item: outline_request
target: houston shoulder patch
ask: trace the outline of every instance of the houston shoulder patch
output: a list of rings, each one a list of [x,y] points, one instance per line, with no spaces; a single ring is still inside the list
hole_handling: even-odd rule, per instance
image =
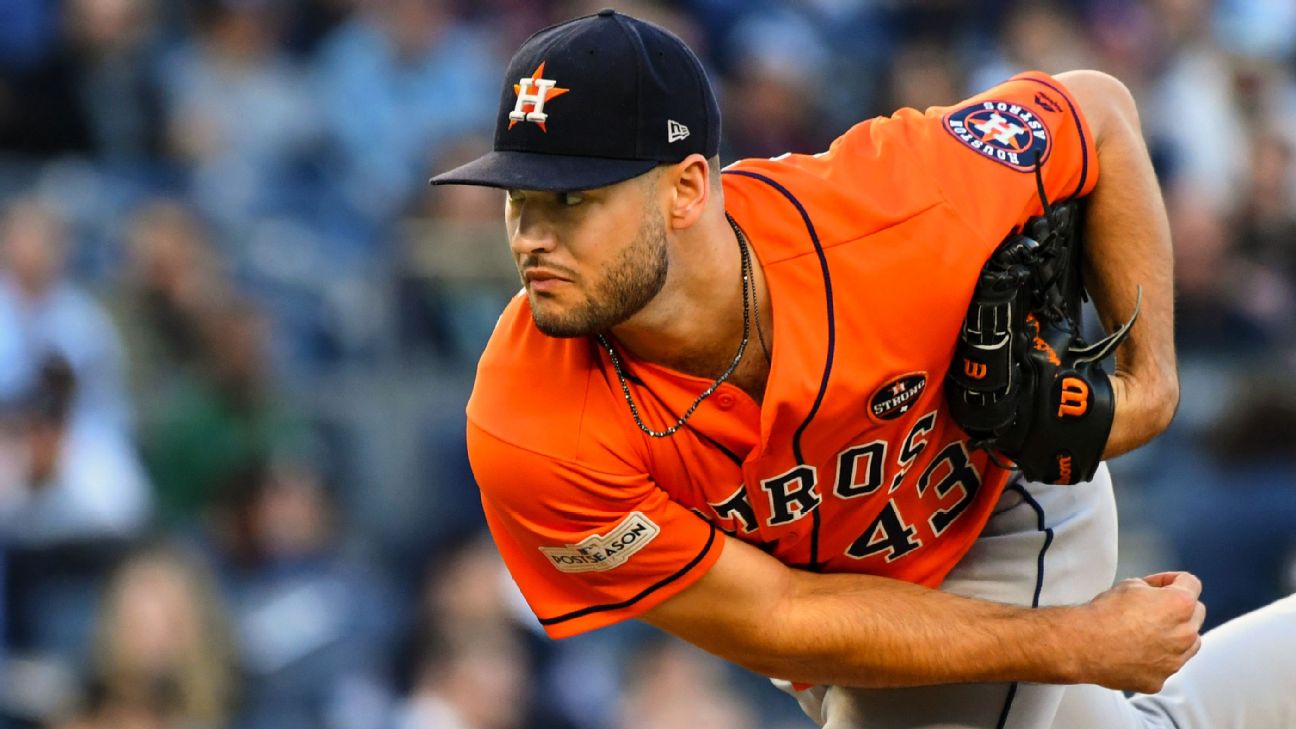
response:
[[[605,536],[597,534],[592,535],[575,544],[569,544],[563,547],[540,547],[540,551],[546,556],[554,567],[561,572],[576,573],[611,570],[624,564],[631,556],[651,542],[660,532],[660,527],[640,512],[632,512]]]
[[[946,113],[942,125],[954,137],[975,152],[1021,172],[1033,172],[1035,163],[1035,157],[1038,152],[1042,162],[1047,160],[1051,147],[1051,133],[1037,114],[1019,104],[991,100],[964,105]]]

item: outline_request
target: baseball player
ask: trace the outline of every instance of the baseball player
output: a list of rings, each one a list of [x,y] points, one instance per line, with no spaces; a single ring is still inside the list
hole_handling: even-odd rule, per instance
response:
[[[1114,586],[1116,517],[1104,458],[1138,447],[1167,426],[1178,398],[1171,330],[1171,256],[1165,215],[1129,94],[1119,82],[1098,73],[1024,74],[960,104],[861,122],[819,154],[739,161],[718,174],[719,112],[700,62],[680,40],[658,27],[609,10],[544,29],[526,41],[510,62],[501,96],[493,151],[432,181],[503,188],[508,239],[525,286],[504,312],[482,358],[468,410],[468,447],[489,527],[512,574],[549,636],[561,638],[637,617],[778,681],[824,727],[1296,727],[1296,701],[1285,685],[1296,672],[1296,602],[1282,601],[1199,640],[1201,585],[1188,573],[1158,574]],[[1078,280],[1063,234],[1086,199],[1084,279],[1112,338],[1089,348],[1067,331],[1058,281]],[[1095,365],[1121,340],[1120,365],[1110,378]],[[1082,427],[1027,416],[1040,408],[1088,423]],[[1006,408],[1017,413],[1004,422],[982,416]],[[1150,692],[1129,701],[1117,689]]]

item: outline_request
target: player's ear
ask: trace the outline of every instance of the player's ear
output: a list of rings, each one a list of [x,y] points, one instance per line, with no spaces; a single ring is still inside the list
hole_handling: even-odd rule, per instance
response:
[[[664,167],[661,182],[662,192],[667,194],[667,216],[670,227],[676,230],[688,229],[700,219],[712,193],[710,181],[711,174],[708,161],[703,155],[694,153],[681,161]]]

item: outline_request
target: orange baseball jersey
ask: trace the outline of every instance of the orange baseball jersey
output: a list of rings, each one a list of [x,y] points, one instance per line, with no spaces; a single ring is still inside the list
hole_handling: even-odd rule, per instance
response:
[[[525,295],[508,305],[481,359],[468,410],[468,451],[490,528],[512,576],[551,637],[565,637],[635,616],[693,584],[716,561],[727,538],[743,539],[792,566],[820,571],[870,573],[936,587],[977,538],[1010,474],[967,446],[967,435],[949,418],[942,383],[980,269],[1003,238],[1041,210],[1033,168],[1038,153],[1050,200],[1070,199],[1090,192],[1098,173],[1093,140],[1070,94],[1057,80],[1029,72],[958,105],[921,112],[910,109],[855,125],[821,154],[739,161],[723,174],[726,207],[748,237],[764,271],[773,309],[775,343],[765,397],[760,405],[733,385],[723,384],[673,437],[651,438],[636,427],[607,354],[593,338],[550,339],[535,328]],[[633,396],[648,427],[669,427],[710,383],[621,353]]]

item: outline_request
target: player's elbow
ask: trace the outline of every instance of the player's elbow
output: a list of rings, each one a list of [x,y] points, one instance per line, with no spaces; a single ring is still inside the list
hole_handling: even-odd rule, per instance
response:
[[[764,616],[759,624],[744,632],[743,639],[729,642],[729,659],[746,669],[761,675],[795,681],[805,681],[808,675],[803,666],[812,660],[810,647],[814,644],[807,637],[797,617],[800,613],[795,602],[790,597],[781,597],[774,603],[775,607]]]
[[[824,683],[831,682],[830,676],[843,670],[842,656],[827,655],[815,649],[813,639],[804,634],[794,635],[779,628],[779,620],[775,617],[770,625],[740,649],[732,651],[728,657],[731,661],[759,675],[806,683]]]
[[[875,652],[865,645],[840,638],[851,629],[843,627],[854,621],[845,614],[823,609],[822,587],[816,587],[818,574],[791,570],[787,588],[778,597],[760,630],[753,633],[741,654],[734,662],[758,674],[807,684],[837,684],[878,689],[896,684],[885,683],[885,672],[877,665],[868,670],[867,661]],[[883,678],[881,684],[872,682]]]
[[[1148,367],[1140,374],[1149,401],[1155,406],[1151,408],[1151,430],[1154,435],[1158,435],[1168,428],[1176,415],[1180,401],[1180,383],[1173,351],[1164,356],[1155,358],[1156,366]]]
[[[747,615],[740,630],[734,630],[715,646],[702,646],[759,675],[807,683],[823,683],[831,672],[828,667],[840,668],[842,657],[824,651],[811,627],[812,622],[805,609],[807,603],[803,598],[803,574],[788,569],[786,578],[776,590],[772,590],[759,616]],[[719,629],[714,634],[722,635],[727,630]]]
[[[790,569],[765,553],[738,540],[726,537],[723,552],[713,567],[692,585],[643,613],[640,617],[646,622],[740,666],[764,675],[796,679],[787,669],[803,657],[805,624],[797,597],[805,573]]]
[[[1171,371],[1164,379],[1164,383],[1161,388],[1161,393],[1158,399],[1160,404],[1155,432],[1159,434],[1168,428],[1177,412],[1180,401],[1180,387],[1177,372]]]
[[[1120,128],[1138,131],[1139,120],[1136,102],[1130,89],[1116,77],[1101,71],[1085,69],[1065,72],[1057,75],[1057,79],[1063,83],[1072,94],[1089,123],[1093,135],[1100,142],[1113,129]]]
[[[765,649],[728,657],[735,664],[755,674],[772,678],[779,678],[791,681],[812,683],[814,681],[804,681],[805,676],[799,675],[797,668],[801,663],[798,655],[782,652],[766,647]]]

